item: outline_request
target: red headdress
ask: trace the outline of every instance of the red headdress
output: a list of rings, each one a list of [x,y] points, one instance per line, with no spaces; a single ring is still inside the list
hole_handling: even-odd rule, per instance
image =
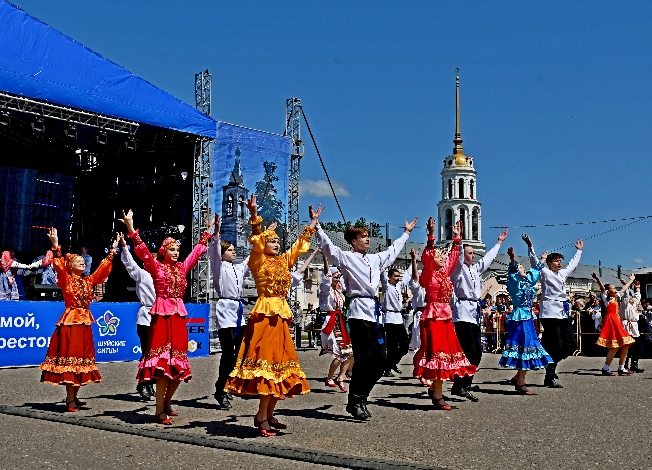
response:
[[[175,244],[179,247],[179,244],[177,240],[171,237],[167,237],[162,243],[159,249],[158,253],[160,257],[163,257],[168,248],[173,244]]]
[[[13,263],[13,259],[12,259],[9,251],[3,251],[0,260],[0,267],[2,268],[3,272],[7,272],[11,267]]]

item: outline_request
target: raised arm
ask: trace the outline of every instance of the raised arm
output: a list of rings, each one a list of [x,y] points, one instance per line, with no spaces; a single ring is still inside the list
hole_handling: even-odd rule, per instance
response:
[[[57,275],[57,285],[63,289],[64,289],[67,283],[68,272],[65,266],[65,259],[58,244],[58,233],[56,228],[53,227],[48,230],[47,235],[51,242],[53,257],[53,266]]]
[[[125,238],[123,233],[119,233],[119,238],[121,249],[121,253],[120,257],[130,277],[135,281],[139,281],[142,276],[143,269],[138,266],[133,257],[128,249]]]
[[[535,250],[534,249],[533,244],[528,234],[523,234],[522,237],[523,241],[525,242],[528,247],[528,255],[530,262],[531,268],[536,266],[536,265],[538,261]]]
[[[388,249],[379,253],[378,254],[380,262],[380,270],[384,269],[390,266],[395,260],[409,237],[411,232],[414,228],[418,220],[418,216],[411,222],[405,222],[405,231]]]
[[[508,229],[505,229],[498,237],[497,243],[490,251],[486,253],[484,257],[477,263],[476,267],[479,273],[479,274],[483,274],[489,267],[494,260],[507,236],[508,232]],[[461,258],[462,263],[464,258]]]
[[[117,248],[120,234],[116,233],[116,239],[112,242],[112,246],[107,257],[102,260],[99,265],[94,272],[90,274],[89,279],[92,285],[97,285],[103,283],[108,277],[111,271],[112,267],[112,261],[114,256],[117,252]]]
[[[217,287],[221,274],[222,265],[221,248],[219,235],[220,225],[219,215],[215,212],[214,217],[214,230],[211,242],[209,243],[208,248],[211,271],[214,287]]]
[[[302,265],[295,272],[303,274],[307,269],[310,263],[314,257],[317,252],[319,252],[319,249],[315,249],[306,259]]]
[[[413,248],[412,247],[410,251],[411,263],[411,280],[415,282],[418,282],[418,276],[417,255],[417,251]]]
[[[569,276],[576,268],[579,264],[584,244],[581,239],[576,242],[575,246],[577,251],[573,257],[569,262],[565,269],[560,270],[560,274],[565,277]]]
[[[444,271],[448,277],[450,276],[457,265],[460,256],[464,256],[462,250],[458,249],[458,245],[460,245],[461,239],[462,225],[462,221],[457,221],[452,228],[453,236],[453,245],[451,249],[448,254],[444,267]]]
[[[632,274],[630,274],[629,279],[622,287],[621,290],[622,293],[626,292],[635,280],[635,276],[632,272]]]
[[[606,291],[604,286],[601,281],[601,280],[598,275],[594,272],[592,272],[591,277],[597,282],[601,292],[603,295],[606,294]]]

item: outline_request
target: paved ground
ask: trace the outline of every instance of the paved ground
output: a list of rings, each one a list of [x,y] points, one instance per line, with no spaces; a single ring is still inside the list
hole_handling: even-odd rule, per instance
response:
[[[347,395],[324,386],[321,378],[331,360],[310,350],[298,353],[314,392],[279,403],[278,416],[290,429],[275,439],[260,438],[251,424],[257,401],[236,399],[232,410],[220,411],[212,397],[219,355],[191,361],[195,379],[189,384],[182,384],[173,403],[180,413],[172,429],[152,423],[153,402],[142,402],[134,392],[135,363],[100,364],[104,383],[83,387],[80,396],[88,399],[92,407],[74,415],[89,422],[107,423],[113,431],[109,431],[0,413],[1,441],[5,450],[0,468],[45,468],[67,466],[71,468],[112,468],[116,466],[161,468],[175,462],[184,467],[259,468],[321,468],[313,463],[283,460],[256,454],[270,446],[302,449],[372,459],[454,469],[533,468],[652,468],[650,448],[652,433],[650,408],[652,372],[625,377],[600,377],[601,358],[569,358],[557,367],[564,389],[556,390],[540,387],[544,373],[530,373],[527,377],[535,396],[518,396],[506,382],[512,374],[496,367],[498,355],[485,355],[477,378],[479,403],[453,399],[454,411],[433,411],[423,387],[410,377],[409,357],[404,358],[403,377],[382,380],[370,398],[371,421],[356,423],[343,411]],[[41,414],[41,418],[73,416],[63,411],[63,389],[39,383],[39,371],[34,368],[0,370],[0,403],[28,413]],[[192,436],[204,443],[226,438],[249,450],[244,453],[168,441],[165,436]],[[134,431],[167,432],[158,439],[133,435]],[[652,360],[644,360],[641,367],[652,369]],[[377,463],[369,462],[367,468],[379,468]]]

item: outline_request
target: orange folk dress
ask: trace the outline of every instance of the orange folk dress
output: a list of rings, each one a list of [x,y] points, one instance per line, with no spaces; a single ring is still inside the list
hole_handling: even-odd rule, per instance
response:
[[[286,300],[291,284],[290,268],[297,262],[300,255],[310,249],[310,238],[316,230],[307,226],[303,233],[288,252],[276,256],[264,255],[265,241],[278,236],[272,231],[261,232],[262,217],[250,220],[252,227],[252,233],[249,239],[252,246],[248,265],[255,280],[258,298],[250,314],[235,366],[228,379],[224,391],[239,395],[270,395],[276,397],[284,395],[288,397],[308,393],[310,389],[305,374],[300,366],[289,328],[292,318],[292,313]]]
[[[68,384],[79,386],[94,382],[101,382],[101,377],[95,362],[95,351],[92,330],[94,319],[89,309],[90,304],[93,298],[93,287],[104,282],[108,277],[112,268],[113,251],[105,258],[90,276],[84,277],[72,273],[67,259],[62,256],[60,247],[52,249],[54,257],[53,265],[58,276],[57,285],[61,288],[66,308],[57,323],[44,361],[39,367],[42,371],[41,382],[48,383],[55,385]]]
[[[615,299],[611,299],[606,302],[606,314],[602,321],[602,328],[598,339],[596,342],[597,345],[607,348],[619,348],[625,345],[631,344],[635,342],[633,338],[629,335],[622,325],[622,321],[618,312],[619,304]]]

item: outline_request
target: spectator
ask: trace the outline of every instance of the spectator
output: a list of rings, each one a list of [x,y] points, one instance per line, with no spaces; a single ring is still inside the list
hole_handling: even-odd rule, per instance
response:
[[[81,249],[81,255],[84,260],[86,264],[86,268],[84,272],[82,274],[83,277],[89,276],[91,271],[91,268],[92,258],[88,253],[86,246],[82,246]]]
[[[316,340],[315,328],[317,313],[313,307],[313,304],[309,303],[307,307],[305,318],[306,328],[307,333],[308,337],[308,348],[316,348],[315,344]]]

